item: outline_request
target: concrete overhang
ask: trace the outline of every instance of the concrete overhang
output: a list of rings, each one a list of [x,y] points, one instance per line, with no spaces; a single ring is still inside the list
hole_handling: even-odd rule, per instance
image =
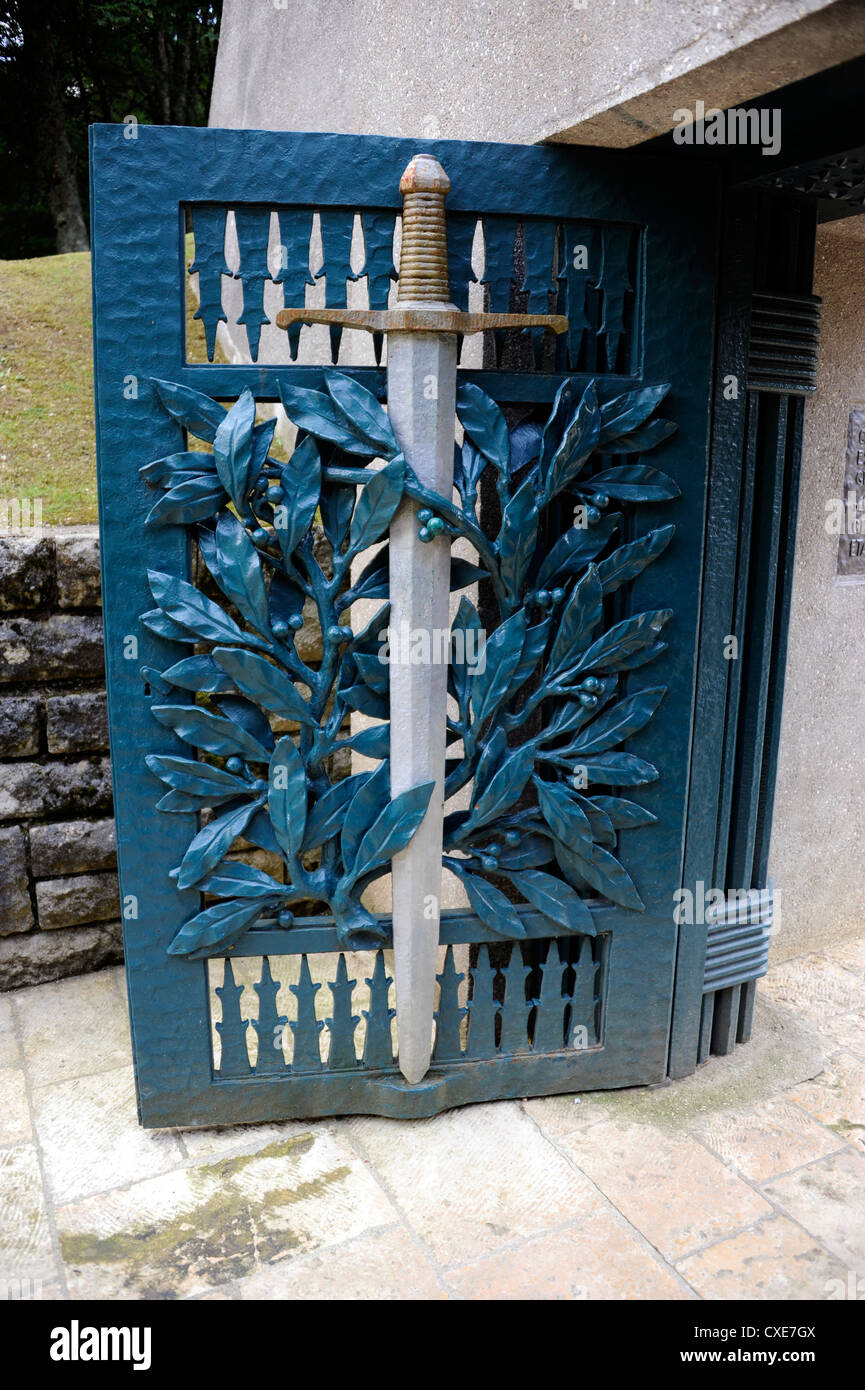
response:
[[[778,6],[754,7],[755,13],[733,31],[719,23],[699,39],[673,51],[662,63],[655,61],[610,85],[609,93],[584,112],[558,113],[537,128],[534,140],[620,148],[642,144],[671,130],[677,124],[676,112],[683,109],[694,111],[698,100],[707,108],[731,108],[865,54],[865,3],[861,0],[837,0],[833,3],[814,5],[788,3],[779,9],[790,14],[792,20],[752,37],[754,32],[779,19]]]

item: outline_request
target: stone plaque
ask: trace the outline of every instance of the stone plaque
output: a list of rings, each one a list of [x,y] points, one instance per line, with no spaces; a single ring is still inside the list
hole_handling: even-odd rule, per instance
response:
[[[844,473],[842,530],[839,536],[836,581],[840,583],[865,583],[865,404],[854,408],[850,411]]]

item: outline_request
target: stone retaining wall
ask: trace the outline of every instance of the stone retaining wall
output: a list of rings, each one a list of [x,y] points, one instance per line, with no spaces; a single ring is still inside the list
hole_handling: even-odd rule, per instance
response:
[[[0,536],[0,991],[73,974],[122,958],[108,741],[102,636],[98,535],[95,527],[76,527]]]

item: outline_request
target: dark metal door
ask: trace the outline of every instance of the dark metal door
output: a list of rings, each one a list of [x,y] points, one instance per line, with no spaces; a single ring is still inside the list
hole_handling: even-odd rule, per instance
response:
[[[310,568],[297,579],[296,545],[312,553],[318,516],[329,560],[383,539],[387,525],[363,526],[403,496],[425,503],[393,461],[371,504],[362,472],[374,457],[390,457],[381,365],[355,365],[340,329],[330,330],[330,366],[305,362],[301,329],[291,329],[292,363],[270,362],[277,302],[302,306],[307,285],[323,286],[328,307],[360,292],[371,308],[385,308],[393,281],[399,179],[416,143],[385,138],[98,126],[91,133],[98,447],[109,706],[127,967],[140,1115],[145,1125],[202,1124],[357,1111],[416,1116],[474,1100],[656,1082],[666,1075],[678,934],[675,893],[682,883],[702,583],[719,192],[713,175],[690,171],[686,198],[675,163],[588,151],[437,142],[431,148],[451,177],[448,230],[451,292],[456,307],[567,313],[570,330],[558,344],[538,332],[487,335],[484,366],[469,366],[471,339],[463,343],[457,411],[467,444],[458,454],[455,497],[426,510],[476,544],[478,569],[455,569],[453,583],[467,595],[456,625],[487,627],[485,695],[452,673],[455,790],[471,787],[474,830],[452,813],[447,859],[470,904],[442,914],[436,1053],[425,1081],[409,1087],[396,1070],[387,966],[388,920],[359,904],[358,840],[386,807],[387,723],[331,727],[319,783],[308,772],[333,705],[310,714],[300,655]],[[340,665],[341,715],[385,715],[369,633],[350,631],[331,594],[321,649],[307,671]],[[188,218],[209,360],[197,361],[186,326]],[[304,453],[285,463],[257,407],[282,400]],[[310,892],[308,914],[287,889],[291,857],[308,875],[335,864],[330,896]],[[217,326],[232,315],[253,363],[228,363],[217,347]],[[278,545],[273,515],[289,489],[295,537]],[[365,850],[371,873],[403,842],[394,834]],[[360,597],[384,599],[386,579],[371,560]],[[333,756],[355,756],[350,796]],[[483,470],[492,503],[476,514],[474,494]],[[274,768],[284,768],[287,801],[274,795]],[[281,694],[262,694],[277,665]]]

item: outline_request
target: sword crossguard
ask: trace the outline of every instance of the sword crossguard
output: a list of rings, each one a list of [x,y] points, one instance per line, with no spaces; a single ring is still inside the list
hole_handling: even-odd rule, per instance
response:
[[[413,157],[400,179],[399,189],[403,196],[402,237],[396,308],[387,310],[290,308],[279,311],[275,320],[279,328],[286,329],[295,323],[338,325],[376,333],[399,332],[428,332],[467,334],[506,328],[546,327],[558,335],[567,331],[568,317],[561,315],[467,312],[456,309],[450,301],[445,209],[445,201],[451,182],[437,158],[420,152]]]

